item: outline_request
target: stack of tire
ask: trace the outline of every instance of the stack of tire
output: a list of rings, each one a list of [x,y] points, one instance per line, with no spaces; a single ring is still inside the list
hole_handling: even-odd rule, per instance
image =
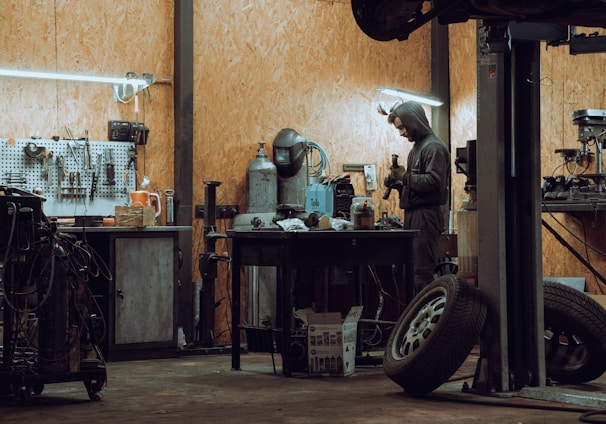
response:
[[[487,317],[487,302],[480,290],[452,274],[447,274],[439,277],[421,291],[407,307],[396,323],[387,342],[383,362],[385,374],[411,395],[422,395],[431,392],[449,379],[461,366],[473,348],[478,342]],[[606,371],[606,363],[603,359],[606,355],[606,310],[593,299],[584,293],[557,282],[544,282],[545,365],[547,377],[564,384],[579,384],[596,379]]]

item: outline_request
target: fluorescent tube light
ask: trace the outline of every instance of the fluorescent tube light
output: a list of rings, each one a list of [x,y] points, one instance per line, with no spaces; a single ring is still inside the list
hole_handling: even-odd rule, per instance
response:
[[[0,76],[19,77],[25,78],[76,81],[92,82],[116,84],[128,84],[138,86],[144,86],[148,84],[146,80],[138,78],[114,77],[101,77],[84,75],[52,73],[45,72],[25,71],[18,70],[0,69]]]
[[[423,104],[426,104],[432,106],[439,106],[444,105],[442,101],[434,96],[418,94],[396,88],[388,87],[381,87],[376,89],[383,94],[401,99],[402,101],[409,100],[413,100]]]

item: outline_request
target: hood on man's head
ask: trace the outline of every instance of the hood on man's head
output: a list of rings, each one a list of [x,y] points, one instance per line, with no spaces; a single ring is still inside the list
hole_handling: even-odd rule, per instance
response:
[[[413,101],[406,101],[395,108],[393,113],[400,118],[400,120],[413,140],[416,141],[423,140],[428,135],[432,134],[433,132],[429,124],[427,116],[423,107],[420,103]]]

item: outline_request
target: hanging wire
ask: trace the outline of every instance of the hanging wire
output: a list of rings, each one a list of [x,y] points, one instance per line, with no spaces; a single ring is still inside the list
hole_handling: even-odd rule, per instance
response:
[[[307,143],[310,149],[308,155],[309,157],[308,162],[308,166],[309,170],[308,175],[310,177],[321,177],[326,175],[330,175],[332,172],[330,161],[324,149],[317,143],[308,139]],[[317,150],[320,158],[318,162],[314,164],[313,157],[313,150]],[[328,169],[328,174],[325,173],[326,169]]]

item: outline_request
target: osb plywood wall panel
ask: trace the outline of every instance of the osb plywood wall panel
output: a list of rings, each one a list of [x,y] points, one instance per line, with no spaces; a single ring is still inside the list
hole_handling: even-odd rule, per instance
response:
[[[541,64],[542,132],[542,170],[544,176],[557,175],[570,176],[569,171],[562,167],[563,159],[554,150],[565,148],[578,149],[581,145],[578,141],[578,127],[572,124],[572,113],[577,110],[588,109],[606,109],[606,81],[604,77],[606,70],[606,54],[570,55],[567,47],[543,48]],[[543,218],[583,257],[602,275],[606,276],[606,260],[604,256],[606,249],[606,217],[604,212],[590,213],[576,214],[543,214]],[[606,293],[606,286],[601,282],[548,232],[543,229],[543,272],[545,276],[561,277],[565,276],[582,277],[586,278],[586,291],[598,293]],[[596,172],[594,163],[588,172]],[[595,146],[590,149],[595,153]]]
[[[464,174],[455,172],[454,160],[456,156],[456,148],[466,147],[468,140],[473,140],[477,138],[476,62],[476,21],[470,21],[465,23],[449,25],[448,29],[450,44],[449,62],[450,66],[451,116],[451,147],[453,163],[452,183],[454,219],[454,228],[458,230],[458,218],[456,212],[461,208],[463,201],[468,199],[469,195],[464,190],[467,178]]]
[[[397,196],[394,191],[389,201],[382,201],[382,182],[390,163],[390,155],[395,152],[404,158],[410,147],[377,111],[377,86],[394,86],[424,93],[430,90],[430,70],[429,25],[414,33],[407,42],[378,42],[367,37],[356,25],[349,2],[331,2],[312,0],[222,0],[211,3],[199,0],[195,4],[195,92],[194,203],[204,203],[204,180],[218,180],[224,182],[217,188],[217,202],[225,204],[236,203],[245,211],[246,201],[245,182],[247,165],[254,159],[260,140],[266,141],[271,159],[271,145],[277,133],[283,128],[292,128],[307,138],[320,144],[329,157],[333,174],[341,174],[343,163],[367,163],[376,165],[379,188],[373,195],[377,211],[384,210],[393,215],[402,215],[396,204]],[[356,193],[365,194],[362,174],[351,173]],[[220,275],[217,285],[217,299],[226,296],[227,279]],[[226,330],[218,324],[225,319],[225,301],[216,311],[218,334]],[[197,220],[194,224],[194,240],[201,238],[203,222]]]
[[[164,0],[129,1],[73,0],[4,0],[0,9],[0,31],[2,35],[0,47],[0,68],[104,76],[123,76],[130,71],[138,73],[154,73],[156,77],[173,79],[173,2]],[[156,84],[139,97],[139,114],[135,115],[134,102],[125,104],[113,101],[112,86],[108,84],[43,80],[32,80],[1,77],[0,82],[0,137],[26,138],[36,136],[49,139],[53,136],[67,137],[66,126],[71,129],[75,137],[83,137],[87,128],[91,140],[107,140],[107,120],[143,121],[151,129],[147,148],[139,147],[139,174],[142,179],[145,153],[145,170],[151,181],[148,190],[165,189],[173,186],[173,84]]]

